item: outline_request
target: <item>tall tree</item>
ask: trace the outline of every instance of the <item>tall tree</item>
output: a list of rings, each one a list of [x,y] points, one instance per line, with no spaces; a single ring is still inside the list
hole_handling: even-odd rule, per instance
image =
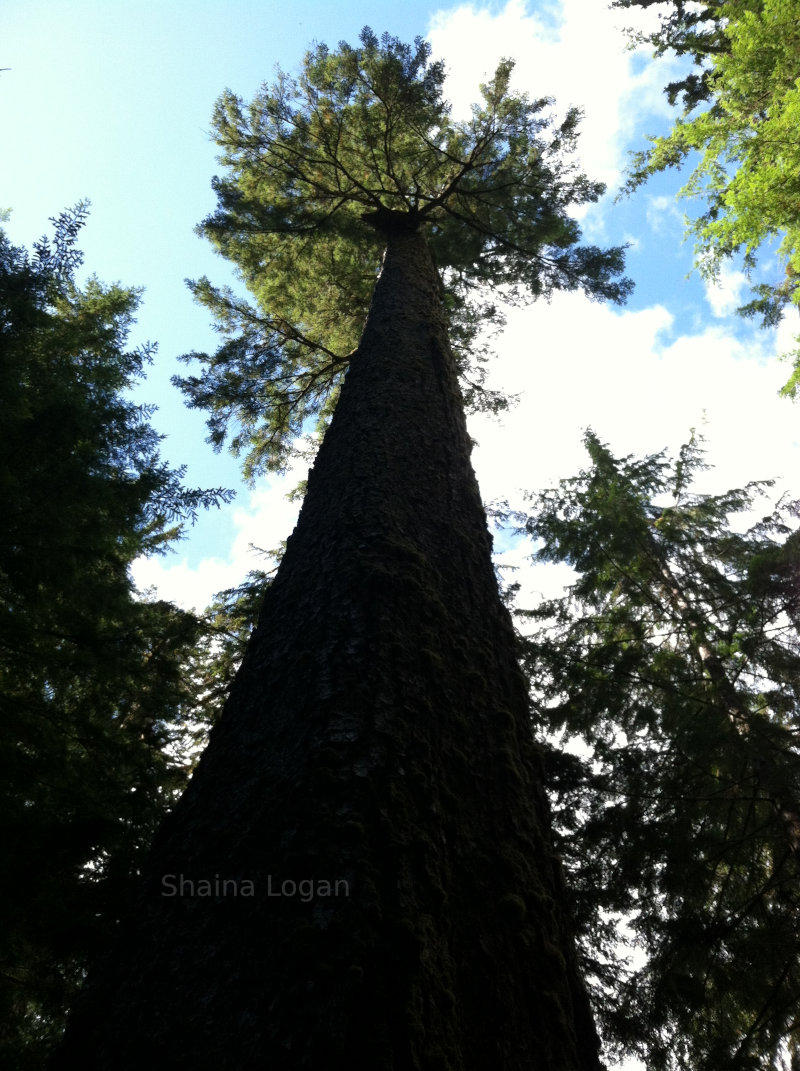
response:
[[[800,118],[800,90],[797,85],[797,56],[800,45],[800,2],[796,0],[717,0],[699,5],[674,0],[649,39],[659,55],[671,50],[692,57],[697,69],[666,87],[672,103],[682,94],[685,110],[667,135],[651,138],[652,147],[636,156],[629,174],[628,189],[635,189],[654,173],[684,164],[695,152],[700,154],[681,195],[702,202],[704,210],[687,224],[696,241],[696,263],[704,276],[716,279],[723,263],[741,255],[746,272],[752,276],[761,261],[762,277],[753,287],[753,299],[738,310],[746,316],[759,316],[767,327],[777,324],[788,309],[800,305],[800,201],[796,196],[800,157],[796,133]],[[795,368],[783,391],[794,397],[800,385],[800,344],[794,355]],[[655,0],[615,0],[614,7],[649,7]]]
[[[556,802],[556,825],[576,900],[582,945],[604,1034],[612,1045],[645,1058],[647,1068],[746,1071],[796,1065],[799,1045],[800,955],[797,888],[800,875],[800,585],[800,544],[795,530],[798,504],[784,502],[748,529],[737,515],[753,509],[770,484],[755,484],[719,495],[697,493],[691,486],[703,463],[702,450],[692,439],[677,457],[618,458],[590,432],[585,439],[591,464],[576,477],[536,497],[523,527],[537,540],[539,560],[569,562],[578,574],[566,597],[540,605],[529,617],[536,627],[525,642],[525,660],[536,689],[539,726],[561,737],[561,748],[550,752],[547,767]],[[618,959],[614,919],[625,919],[648,961],[633,972]],[[564,749],[565,739],[584,747]]]
[[[443,72],[420,39],[413,48],[363,32],[360,47],[311,51],[297,82],[283,76],[253,104],[248,121],[229,95],[217,111],[233,176],[218,183],[222,207],[210,226],[262,302],[259,312],[225,296],[224,309],[246,332],[224,343],[203,390],[239,415],[257,462],[279,463],[301,418],[323,412],[347,365],[343,386],[309,479],[305,500],[224,711],[188,789],[163,827],[137,900],[113,950],[91,979],[66,1039],[61,1066],[327,1069],[358,1066],[459,1069],[597,1068],[597,1041],[576,959],[529,720],[527,689],[515,657],[513,628],[496,590],[485,516],[475,478],[447,322],[463,284],[494,279],[497,285],[540,293],[565,284],[620,297],[619,251],[582,250],[567,206],[599,195],[599,187],[557,171],[559,136],[545,143],[540,106],[510,92],[504,63],[469,122],[453,124],[441,95]]]
[[[0,854],[0,1062],[11,1068],[39,1067],[61,1028],[88,961],[105,944],[155,826],[187,777],[173,751],[191,683],[182,668],[199,637],[200,621],[168,603],[139,599],[127,571],[135,557],[163,549],[197,508],[228,497],[226,492],[188,491],[181,486],[181,475],[158,458],[159,438],[147,420],[149,413],[124,396],[149,354],[124,347],[138,294],[91,280],[81,289],[74,279],[81,258],[75,242],[87,210],[82,206],[57,218],[54,243],[42,241],[31,257],[0,232],[0,711],[0,807],[3,832]]]
[[[579,244],[580,230],[569,209],[598,199],[605,188],[579,172],[572,157],[580,114],[572,108],[554,131],[549,98],[531,100],[510,90],[511,61],[501,63],[468,122],[454,122],[442,97],[444,65],[430,61],[430,48],[419,39],[411,49],[364,32],[360,49],[342,43],[335,53],[322,44],[307,55],[298,78],[280,75],[247,106],[229,90],[218,100],[213,126],[227,175],[214,181],[220,206],[198,229],[235,265],[258,302],[257,307],[204,279],[192,286],[198,298],[212,310],[226,339],[215,355],[189,354],[206,365],[201,375],[178,379],[191,405],[210,410],[211,441],[220,446],[228,433],[235,452],[245,451],[245,473],[251,476],[265,468],[280,468],[309,417],[318,417],[320,430],[331,416],[350,357],[358,344],[393,219],[402,228],[421,227],[439,272],[448,327],[468,408],[495,408],[508,400],[482,390],[486,332],[502,323],[502,305],[549,295],[556,289],[581,289],[596,299],[623,300],[632,284],[619,278],[624,253]]]

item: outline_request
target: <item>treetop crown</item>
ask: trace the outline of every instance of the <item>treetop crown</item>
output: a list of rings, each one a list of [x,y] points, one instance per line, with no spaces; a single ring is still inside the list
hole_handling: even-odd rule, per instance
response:
[[[234,264],[257,302],[257,308],[204,279],[191,285],[198,299],[213,310],[227,339],[215,357],[199,356],[212,367],[207,377],[178,380],[193,405],[211,408],[211,440],[221,446],[231,415],[243,430],[232,441],[235,450],[250,442],[249,475],[262,465],[281,468],[306,417],[314,413],[324,422],[332,410],[348,357],[358,344],[386,242],[398,230],[423,229],[442,279],[445,311],[468,402],[496,409],[504,400],[481,389],[484,352],[475,344],[480,329],[502,321],[501,302],[524,302],[560,289],[582,289],[592,297],[623,301],[632,285],[621,276],[623,250],[582,246],[573,208],[600,198],[604,185],[588,180],[569,157],[576,143],[579,112],[574,108],[556,125],[547,96],[534,100],[510,89],[513,61],[502,60],[468,119],[455,121],[443,93],[445,70],[422,37],[410,45],[364,28],[358,46],[314,44],[294,77],[278,69],[274,83],[264,83],[249,106],[229,90],[217,102],[212,123],[225,173],[214,180],[219,206],[198,228]]]

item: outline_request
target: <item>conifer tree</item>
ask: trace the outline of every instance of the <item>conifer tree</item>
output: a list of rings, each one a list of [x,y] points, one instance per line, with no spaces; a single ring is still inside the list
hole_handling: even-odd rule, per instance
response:
[[[502,408],[509,399],[483,390],[483,369],[490,355],[484,342],[490,328],[502,326],[502,306],[547,297],[555,291],[580,289],[595,299],[624,300],[632,284],[620,277],[624,251],[584,245],[572,209],[599,199],[605,188],[579,171],[573,158],[581,113],[574,108],[555,126],[548,97],[532,100],[511,90],[513,63],[502,61],[467,121],[455,122],[443,97],[444,65],[430,60],[430,47],[419,38],[412,47],[365,30],[356,49],[342,42],[335,52],[321,44],[308,53],[297,78],[282,72],[247,105],[229,90],[217,102],[212,124],[226,174],[214,180],[219,207],[198,229],[238,270],[257,305],[204,279],[191,285],[198,299],[213,312],[226,339],[215,354],[188,354],[205,365],[201,375],[176,379],[191,405],[209,410],[210,440],[219,447],[228,436],[234,452],[245,452],[245,475],[283,466],[295,438],[314,416],[321,431],[333,411],[341,382],[362,330],[390,230],[421,229],[438,270],[448,329],[468,410]]]
[[[658,56],[670,51],[694,59],[694,70],[666,87],[672,104],[681,96],[685,108],[667,135],[650,138],[651,147],[634,156],[626,189],[634,190],[653,174],[692,161],[692,171],[680,195],[702,206],[700,213],[687,220],[687,232],[695,236],[695,263],[705,278],[716,279],[725,263],[738,259],[753,282],[753,298],[738,310],[773,327],[800,305],[800,202],[795,194],[800,161],[796,132],[800,119],[800,91],[797,85],[797,56],[800,45],[800,0],[720,0],[699,4],[673,0],[660,15],[659,29],[648,37]],[[800,383],[800,350],[793,352],[794,370],[783,391],[794,398]],[[615,8],[650,7],[655,0],[615,0]]]
[[[698,493],[691,485],[704,465],[701,445],[693,438],[674,460],[663,454],[617,458],[591,431],[585,438],[591,464],[577,476],[535,497],[522,526],[537,542],[538,560],[568,562],[578,574],[567,595],[525,614],[534,628],[524,641],[525,663],[536,694],[538,724],[562,744],[548,753],[548,775],[556,800],[556,822],[581,925],[581,942],[604,1035],[624,1053],[636,1052],[651,1069],[762,1071],[797,1060],[800,963],[797,890],[800,873],[800,638],[800,547],[796,530],[798,504],[785,501],[747,528],[738,515],[752,510],[771,486],[768,480],[718,495]],[[626,920],[648,961],[634,972],[625,968],[616,949],[615,919]]]
[[[149,411],[128,401],[124,392],[140,374],[148,353],[124,348],[138,299],[135,291],[103,286],[94,278],[80,288],[74,278],[81,259],[75,243],[87,209],[82,205],[55,220],[55,242],[41,241],[31,257],[0,232],[0,707],[0,804],[3,831],[0,846],[0,1063],[11,1068],[38,1068],[63,1027],[65,1013],[80,985],[87,961],[106,943],[157,822],[187,778],[173,751],[191,689],[185,666],[201,633],[199,619],[165,602],[138,598],[127,567],[138,555],[162,551],[197,509],[229,497],[227,492],[186,490],[180,476],[158,457],[159,437],[148,421]]]
[[[249,452],[249,471],[282,464],[307,416],[331,417],[309,479],[302,511],[266,597],[228,701],[188,789],[162,828],[135,902],[111,952],[98,966],[68,1029],[60,1066],[245,1069],[437,1068],[464,1071],[598,1068],[597,1039],[577,964],[561,874],[551,843],[547,808],[511,622],[499,598],[448,329],[473,338],[481,308],[470,304],[471,289],[494,286],[513,299],[579,286],[594,296],[622,298],[621,252],[582,248],[569,207],[598,198],[602,188],[572,171],[562,152],[575,139],[575,114],[548,140],[543,106],[509,90],[510,65],[503,63],[468,122],[453,123],[442,95],[443,70],[419,38],[413,48],[364,30],[359,47],[314,48],[296,80],[282,74],[247,111],[228,93],[214,120],[229,174],[217,182],[221,208],[203,227],[240,269],[258,303],[255,307],[203,284],[197,289],[220,313],[227,338],[201,378],[186,382],[192,400],[212,408],[212,435],[221,440],[230,417],[239,423],[234,443]]]

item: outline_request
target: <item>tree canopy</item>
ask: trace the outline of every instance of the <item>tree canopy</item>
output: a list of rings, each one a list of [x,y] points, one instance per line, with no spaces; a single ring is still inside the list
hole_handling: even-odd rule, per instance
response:
[[[523,649],[540,731],[551,735],[547,763],[561,848],[570,878],[587,969],[602,1030],[611,1049],[637,1053],[651,1069],[766,1071],[788,1055],[797,1061],[800,964],[797,891],[800,874],[800,640],[800,544],[796,530],[798,504],[784,501],[748,527],[739,516],[755,508],[769,481],[715,495],[693,491],[693,480],[704,466],[701,445],[693,438],[677,456],[617,457],[590,431],[585,440],[591,463],[579,475],[531,498],[531,511],[520,516],[521,528],[536,540],[538,560],[568,562],[577,573],[567,595],[528,611]],[[647,959],[635,971],[620,958],[615,920],[624,920]]]
[[[139,597],[127,569],[138,555],[163,551],[198,509],[230,499],[229,491],[184,489],[181,470],[171,469],[159,456],[159,437],[149,422],[150,408],[135,405],[126,394],[148,359],[149,350],[125,348],[138,300],[137,291],[90,280],[80,287],[74,275],[82,260],[75,241],[87,211],[83,204],[55,219],[55,240],[39,242],[32,257],[0,232],[0,699],[4,727],[0,743],[0,803],[4,828],[0,866],[3,927],[0,951],[0,1062],[19,1068],[41,1066],[42,1055],[58,1034],[87,962],[106,941],[155,826],[186,779],[185,759],[180,753],[183,715],[192,704],[192,658],[202,630],[200,620],[167,602]]]
[[[759,316],[766,326],[776,325],[789,307],[800,305],[800,200],[797,196],[800,154],[796,132],[800,123],[800,87],[797,80],[797,55],[800,48],[800,3],[796,0],[718,0],[698,5],[675,0],[650,39],[658,55],[672,49],[679,55],[691,55],[698,69],[666,87],[672,103],[682,94],[685,110],[667,135],[651,138],[651,147],[635,156],[626,188],[633,190],[654,173],[693,160],[694,168],[680,195],[703,203],[705,209],[687,224],[695,238],[696,262],[703,276],[715,278],[723,263],[738,255],[751,278],[760,263],[762,277],[753,284],[753,298],[738,311],[748,316]],[[794,397],[800,384],[800,349],[796,350],[794,371],[783,390]],[[649,7],[655,0],[616,0],[615,7]]]
[[[226,339],[214,355],[188,354],[207,365],[202,375],[177,379],[192,405],[209,409],[211,441],[220,447],[232,422],[232,449],[247,452],[246,473],[283,466],[306,420],[315,415],[323,426],[333,409],[343,373],[363,327],[388,232],[398,228],[424,228],[439,269],[466,400],[471,406],[498,407],[506,400],[483,391],[482,363],[487,359],[478,337],[501,320],[500,301],[524,301],[562,289],[582,289],[594,298],[623,301],[631,284],[620,277],[624,251],[582,245],[574,208],[599,199],[605,188],[580,172],[572,159],[580,113],[572,108],[556,126],[547,97],[534,100],[511,90],[512,62],[502,61],[468,120],[455,120],[443,95],[444,66],[430,59],[430,46],[419,37],[411,47],[386,34],[380,39],[367,27],[358,47],[317,45],[308,52],[297,77],[279,71],[275,83],[265,84],[249,106],[228,90],[217,103],[212,124],[226,174],[214,181],[219,207],[198,228],[237,269],[256,301],[255,305],[203,279],[191,285],[197,298],[212,310]]]

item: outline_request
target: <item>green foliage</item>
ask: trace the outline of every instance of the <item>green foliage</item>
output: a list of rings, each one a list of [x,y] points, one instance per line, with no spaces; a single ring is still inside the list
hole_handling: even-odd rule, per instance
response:
[[[796,134],[800,120],[800,85],[797,78],[797,56],[800,49],[800,0],[720,0],[693,10],[678,2],[651,39],[659,53],[673,47],[679,54],[691,53],[703,72],[668,87],[672,101],[682,87],[686,109],[667,136],[651,138],[652,147],[635,156],[626,188],[633,190],[654,173],[683,164],[694,152],[701,155],[680,195],[703,202],[706,210],[687,224],[695,238],[696,262],[703,276],[716,278],[724,261],[741,254],[747,274],[752,274],[759,260],[777,256],[778,267],[771,279],[753,286],[754,298],[739,310],[743,315],[760,317],[766,326],[776,325],[789,305],[800,306],[800,148]],[[795,354],[795,371],[783,391],[794,397],[800,384],[800,349]],[[641,0],[624,0],[618,6],[641,5]]]
[[[192,707],[186,713],[187,720],[194,725],[193,749],[196,753],[206,743],[208,728],[215,723],[223,708],[244,655],[251,634],[256,625],[262,601],[275,569],[270,572],[259,570],[251,571],[240,585],[217,594],[205,614],[205,632],[198,646],[192,665],[193,694]]]
[[[709,84],[709,58],[727,49],[722,9],[724,0],[708,0],[700,4],[693,0],[613,0],[610,7],[623,9],[642,8],[654,8],[658,17],[658,29],[649,35],[630,29],[626,31],[634,44],[650,43],[656,56],[661,56],[670,51],[679,56],[691,56],[697,69],[667,85],[665,91],[670,103],[674,105],[680,95],[686,112],[712,96]],[[727,0],[728,9],[732,8],[731,1]]]
[[[0,743],[0,801],[4,830],[0,860],[0,1024],[0,1062],[11,1068],[38,1067],[60,1027],[88,959],[104,945],[153,830],[186,777],[179,751],[181,719],[192,695],[185,667],[201,634],[200,621],[170,604],[138,598],[127,569],[140,554],[161,552],[199,508],[230,498],[228,491],[184,490],[181,475],[159,459],[158,436],[148,422],[149,411],[128,401],[124,392],[141,373],[149,352],[124,348],[138,299],[136,292],[90,280],[81,289],[73,277],[81,259],[74,242],[87,212],[83,205],[55,220],[55,243],[40,242],[32,258],[0,233],[0,703],[4,727]]]
[[[764,1071],[798,1050],[797,1006],[800,999],[800,938],[798,888],[800,861],[800,541],[795,531],[798,504],[784,503],[747,529],[736,518],[771,486],[768,481],[718,495],[693,493],[692,480],[704,464],[694,436],[675,461],[661,455],[617,458],[589,431],[585,440],[591,464],[577,476],[534,498],[532,514],[517,519],[538,544],[536,559],[569,563],[577,572],[568,594],[525,614],[532,630],[522,642],[541,734],[561,736],[561,747],[547,744],[547,770],[554,797],[560,847],[570,876],[586,966],[600,1023],[610,1048],[640,1055],[649,1069]],[[625,920],[648,960],[637,970],[619,960],[615,920]]]
[[[306,418],[317,417],[319,431],[331,414],[350,355],[358,343],[387,238],[396,230],[424,228],[443,278],[443,297],[469,403],[494,409],[507,402],[482,390],[482,365],[488,355],[477,344],[479,331],[501,321],[498,299],[516,302],[580,287],[595,298],[624,299],[631,284],[621,279],[622,251],[582,246],[571,208],[599,199],[604,187],[585,178],[570,159],[577,138],[578,112],[572,109],[557,128],[547,113],[549,99],[531,100],[510,90],[511,61],[502,61],[467,121],[455,122],[442,95],[444,65],[430,60],[430,46],[418,37],[413,47],[364,29],[357,49],[342,42],[335,52],[320,44],[307,53],[297,78],[281,72],[247,107],[229,90],[217,102],[213,123],[225,176],[214,181],[219,207],[199,229],[236,268],[256,301],[255,306],[204,279],[191,285],[197,299],[213,311],[225,340],[215,355],[189,354],[208,366],[201,376],[177,379],[192,405],[209,409],[210,440],[219,448],[233,422],[232,449],[247,452],[246,473],[283,466]]]

